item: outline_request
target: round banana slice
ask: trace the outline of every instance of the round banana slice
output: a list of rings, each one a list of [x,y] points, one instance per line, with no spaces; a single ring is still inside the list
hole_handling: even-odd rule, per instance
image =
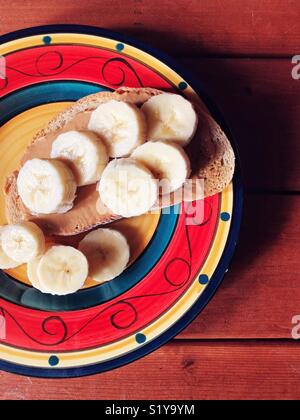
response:
[[[102,173],[109,160],[108,152],[104,143],[96,134],[86,131],[69,131],[58,136],[52,145],[51,158],[56,158],[61,159],[69,164],[76,178],[78,186],[90,185],[99,181]]]
[[[118,231],[110,229],[99,229],[88,234],[79,244],[79,248],[87,258],[89,263],[89,275],[96,281],[100,283],[109,281],[120,275],[126,268],[128,264],[130,256],[130,249],[126,238]]]
[[[88,263],[86,257],[79,251],[73,247],[65,246],[54,246],[47,251],[38,264],[37,269],[37,276],[39,283],[40,290],[53,295],[67,295],[75,292],[82,288],[88,276]]]
[[[133,152],[132,157],[136,160],[144,165],[153,173],[156,178],[160,180],[160,185],[163,195],[174,191],[181,187],[189,176],[191,172],[190,162],[188,157],[182,147],[172,143],[162,142],[148,142],[140,146]]]
[[[16,225],[8,225],[3,231],[1,237],[1,243],[3,251],[12,259],[20,264],[27,263],[45,251],[45,238],[41,229],[35,224],[31,222],[24,222]]]
[[[65,213],[71,209],[76,195],[77,184],[72,171],[66,164],[58,160],[35,159],[27,161],[21,169],[18,176],[17,183],[18,192],[25,206],[29,209],[32,214],[42,214]]]
[[[41,285],[38,275],[38,267],[40,262],[43,256],[39,256],[30,261],[27,265],[27,275],[29,280],[34,288],[35,288],[43,293],[47,293],[47,292]]]
[[[21,264],[18,262],[17,262],[9,257],[4,251],[2,245],[2,234],[4,230],[7,227],[1,227],[0,230],[0,269],[4,270],[7,269],[12,269],[17,267]]]
[[[148,126],[148,139],[153,141],[166,140],[173,141],[182,146],[184,146],[188,144],[196,132],[198,122],[198,118],[195,110],[193,106],[190,102],[179,95],[167,93],[162,94],[151,98],[143,105],[142,110],[145,114]]]
[[[131,158],[113,160],[109,163],[103,173],[99,185],[99,192],[102,202],[115,214],[126,218],[141,215],[148,212],[154,204],[158,196],[158,189],[157,182],[150,171],[143,165]]]
[[[88,129],[98,134],[105,140],[107,148],[108,148],[109,156],[115,158],[129,156],[132,151],[146,140],[146,123],[143,113],[135,105],[113,100],[106,103],[101,104],[92,114],[89,122]]]

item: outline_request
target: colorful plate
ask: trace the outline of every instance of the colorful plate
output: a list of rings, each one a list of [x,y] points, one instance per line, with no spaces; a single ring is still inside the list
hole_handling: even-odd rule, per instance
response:
[[[85,289],[69,297],[52,297],[39,293],[28,285],[25,267],[1,273],[0,300],[0,369],[26,375],[45,377],[73,377],[97,373],[123,365],[147,354],[162,345],[181,331],[204,307],[215,291],[227,269],[237,241],[242,211],[242,191],[238,167],[233,182],[223,193],[199,202],[193,207],[177,206],[162,213],[119,222],[117,227],[130,238],[133,255],[132,263],[124,274],[110,283],[99,286],[90,280]],[[203,100],[213,115],[232,138],[219,114],[198,85],[183,71],[167,57],[123,36],[96,28],[64,25],[29,29],[4,36],[0,40],[0,90],[0,183],[2,188],[7,175],[17,168],[20,157],[33,134],[55,114],[70,103],[85,95],[103,90],[113,90],[122,86],[138,87],[149,86],[169,91],[180,91],[188,98],[198,101]],[[0,224],[5,224],[4,197],[0,194]],[[76,242],[76,237],[65,241]]]

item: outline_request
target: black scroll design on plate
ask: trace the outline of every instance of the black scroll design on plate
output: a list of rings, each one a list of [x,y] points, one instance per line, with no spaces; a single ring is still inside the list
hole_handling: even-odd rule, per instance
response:
[[[164,279],[173,287],[170,291],[166,291],[159,293],[148,294],[136,296],[121,300],[101,310],[74,333],[70,334],[66,322],[61,318],[63,317],[55,316],[49,317],[43,320],[41,328],[45,339],[37,339],[22,326],[21,322],[16,319],[11,313],[2,307],[0,307],[0,313],[6,322],[9,318],[13,321],[17,328],[28,338],[33,342],[42,346],[53,347],[66,343],[82,332],[90,325],[98,320],[102,315],[110,310],[114,310],[110,316],[109,321],[114,328],[118,330],[125,330],[133,326],[138,321],[139,317],[138,312],[134,304],[134,301],[147,298],[159,297],[164,295],[168,295],[177,291],[184,287],[190,278],[191,266],[187,260],[174,258],[166,266],[164,274]],[[168,271],[172,265],[179,261],[179,260],[188,266],[188,276],[185,276],[182,281],[175,284],[173,280],[168,277]],[[127,315],[126,321],[125,323],[121,316],[125,314]]]
[[[106,57],[98,56],[90,56],[77,60],[70,64],[65,65],[65,59],[63,55],[60,51],[51,50],[43,53],[36,58],[34,65],[35,72],[30,73],[22,70],[22,69],[6,65],[6,75],[0,73],[0,91],[5,89],[9,84],[9,77],[7,72],[11,71],[27,77],[33,77],[38,79],[42,79],[48,77],[60,75],[66,72],[79,64],[93,60],[97,60],[101,61],[99,71],[105,82],[116,88],[124,85],[128,74],[132,73],[135,77],[140,87],[145,87],[140,77],[132,65],[124,58],[117,58],[107,59]],[[113,67],[118,72],[119,80],[111,82],[109,72]]]
[[[119,87],[123,86],[126,80],[126,71],[131,71],[135,76],[140,86],[140,87],[144,87],[144,85],[141,79],[138,74],[134,68],[126,59],[122,58],[112,58],[107,61],[103,66],[102,71],[102,75],[104,80],[111,85],[115,87]],[[119,73],[119,77],[118,81],[110,81],[109,78],[110,72],[108,71],[112,64],[118,64],[117,69]]]
[[[113,308],[117,309],[110,317],[111,326],[119,330],[125,330],[131,327],[138,319],[138,314],[136,308],[129,301],[121,300],[103,309],[88,321],[78,330],[75,333],[69,334],[69,329],[65,321],[59,316],[51,316],[44,319],[41,325],[41,330],[45,338],[44,340],[37,339],[23,327],[20,321],[8,311],[4,308],[0,306],[0,314],[4,321],[5,325],[10,318],[14,322],[15,326],[28,338],[33,342],[42,346],[53,347],[66,343],[79,334],[95,321],[103,314]],[[120,315],[131,310],[131,318],[127,323],[121,322]]]
[[[25,330],[20,322],[9,312],[5,309],[0,307],[0,314],[5,320],[10,318],[22,333],[33,342],[42,346],[53,347],[58,346],[67,342],[77,336],[93,323],[97,321],[101,316],[110,311],[112,312],[109,316],[109,321],[114,328],[118,330],[126,330],[135,325],[139,318],[138,311],[134,303],[139,300],[143,299],[159,297],[175,293],[184,288],[191,279],[193,260],[193,254],[190,236],[189,225],[185,224],[185,237],[188,254],[186,258],[178,257],[172,258],[165,266],[163,277],[164,281],[169,284],[170,290],[155,293],[133,296],[113,303],[100,311],[82,325],[77,331],[70,333],[66,322],[59,316],[51,316],[44,319],[40,328],[45,336],[44,340],[34,338],[32,334]],[[208,200],[206,203],[207,208],[205,220],[200,224],[194,224],[192,228],[205,226],[210,220],[212,216],[212,209],[211,204]],[[171,276],[171,272],[176,272],[175,278]],[[127,315],[126,321],[124,319],[123,314]],[[178,263],[182,269],[178,271]]]
[[[184,205],[186,209],[187,217],[189,218],[189,222],[190,223],[186,223],[186,227],[190,224],[191,226],[195,226],[202,227],[206,225],[210,222],[212,216],[213,210],[212,206],[211,201],[206,199],[207,200],[202,200],[196,203],[196,207],[194,207],[195,202],[188,202],[184,203]],[[197,214],[197,205],[200,205],[199,204],[204,206],[203,209],[203,219],[200,220],[202,221],[198,221]],[[193,211],[190,210],[192,209]]]
[[[61,317],[57,316],[51,316],[43,320],[41,325],[41,329],[43,333],[48,338],[48,342],[44,341],[34,338],[32,334],[25,330],[21,323],[8,311],[2,307],[0,307],[0,314],[4,320],[4,324],[7,324],[8,319],[10,318],[24,335],[32,341],[37,344],[45,346],[55,346],[65,342],[68,334],[68,330],[67,326],[65,322]]]

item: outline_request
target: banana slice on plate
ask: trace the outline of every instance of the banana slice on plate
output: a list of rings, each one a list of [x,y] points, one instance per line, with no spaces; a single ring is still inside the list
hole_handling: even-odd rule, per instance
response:
[[[88,262],[86,258],[81,252],[74,248],[69,246],[53,246],[48,250],[40,260],[36,260],[29,265],[28,272],[32,284],[44,293],[55,295],[67,295],[75,292],[82,288],[88,276]]]
[[[41,229],[35,224],[31,222],[25,222],[15,225],[9,225],[4,228],[1,235],[1,245],[2,249],[7,256],[18,263],[20,265],[28,262],[44,252],[45,248],[45,238]]]
[[[21,264],[20,263],[10,258],[4,251],[2,245],[2,234],[5,228],[6,227],[1,227],[0,230],[0,269],[4,270],[8,269],[12,269],[17,267]]]
[[[159,142],[148,142],[138,147],[132,154],[132,158],[143,164],[153,173],[156,178],[160,180],[160,188],[163,194],[167,194],[176,190],[182,186],[191,173],[191,168],[189,159],[182,147],[172,143],[157,141]]]
[[[38,274],[38,267],[40,262],[43,256],[39,256],[30,261],[27,265],[27,275],[30,282],[34,288],[42,292],[43,293],[48,293],[41,285]]]
[[[42,214],[65,213],[71,209],[76,195],[77,184],[72,171],[66,164],[58,160],[38,159],[34,159],[26,162],[19,172],[17,183],[18,192],[24,204],[32,214]]]
[[[138,107],[132,104],[112,100],[99,106],[92,114],[88,126],[88,130],[92,131],[101,136],[105,141],[108,148],[109,156],[113,158],[129,156],[132,151],[146,140],[146,126],[145,117]]]
[[[182,146],[184,146],[188,144],[196,132],[198,121],[198,116],[192,104],[186,99],[179,95],[167,93],[163,93],[163,94],[152,97],[142,106],[142,110],[145,114],[148,126],[148,139],[153,141],[166,140],[173,141]]]
[[[111,229],[99,229],[88,234],[79,244],[79,248],[87,258],[89,263],[89,275],[97,282],[101,283],[109,281],[120,275],[126,268],[128,264],[130,256],[130,249],[126,238],[118,231]]]
[[[127,218],[144,214],[148,212],[157,200],[158,194],[158,187],[157,182],[151,172],[143,165],[131,158],[115,159],[109,163],[103,173],[98,188],[101,200],[114,214]]]
[[[69,131],[58,136],[52,145],[51,158],[57,158],[67,162],[75,175],[78,186],[90,185],[99,181],[102,173],[109,160],[108,152],[104,143],[97,135],[91,132],[83,131]]]

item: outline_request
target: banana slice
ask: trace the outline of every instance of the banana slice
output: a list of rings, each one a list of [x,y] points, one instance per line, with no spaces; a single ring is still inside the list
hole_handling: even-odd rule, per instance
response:
[[[105,141],[109,152],[109,156],[115,158],[129,156],[130,154],[136,147],[145,142],[146,136],[146,124],[144,116],[138,107],[132,104],[112,100],[99,106],[92,114],[89,122],[88,129],[100,135]]]
[[[71,209],[76,195],[77,184],[73,174],[66,164],[58,160],[35,159],[27,161],[21,169],[18,176],[17,183],[18,192],[25,206],[29,209],[32,214],[42,214],[65,213]]]
[[[128,264],[130,256],[130,249],[126,238],[118,231],[111,229],[99,229],[88,234],[79,244],[79,248],[87,258],[89,263],[89,275],[96,281],[100,283],[109,281],[120,275],[126,268]]]
[[[41,285],[41,283],[38,276],[38,270],[39,264],[43,256],[39,256],[30,261],[27,265],[27,276],[33,287],[37,289],[43,293],[48,293]]]
[[[154,204],[158,196],[158,188],[157,183],[151,172],[143,165],[131,158],[112,160],[107,166],[102,175],[99,185],[99,192],[102,202],[115,214],[126,218],[141,215],[148,212]]]
[[[82,288],[88,276],[88,263],[86,257],[81,252],[74,248],[69,246],[55,246],[50,248],[37,264],[37,278],[39,282],[39,286],[40,290],[53,295],[67,295],[75,292]]]
[[[176,190],[182,186],[191,173],[190,161],[183,148],[173,143],[161,142],[148,142],[140,146],[133,152],[132,157],[136,160],[144,165],[153,173],[156,178],[160,180],[160,186],[163,194],[167,194]]]
[[[17,262],[9,257],[4,251],[2,245],[2,234],[5,228],[6,227],[1,227],[0,230],[0,269],[4,270],[7,269],[12,269],[17,267],[21,264],[18,262]]]
[[[148,139],[153,141],[166,140],[173,141],[182,146],[187,145],[195,134],[197,128],[198,120],[197,114],[192,104],[181,96],[167,93],[162,94],[151,98],[143,105],[142,110],[145,114],[148,126]]]
[[[41,229],[35,224],[31,222],[24,222],[19,224],[6,226],[3,231],[1,237],[1,243],[3,251],[12,259],[20,264],[27,263],[45,251],[45,238]]]
[[[78,186],[90,185],[99,181],[102,173],[109,160],[108,152],[104,143],[97,135],[91,132],[83,131],[69,131],[58,136],[52,145],[51,158],[57,158],[66,161],[70,166],[76,178]]]

